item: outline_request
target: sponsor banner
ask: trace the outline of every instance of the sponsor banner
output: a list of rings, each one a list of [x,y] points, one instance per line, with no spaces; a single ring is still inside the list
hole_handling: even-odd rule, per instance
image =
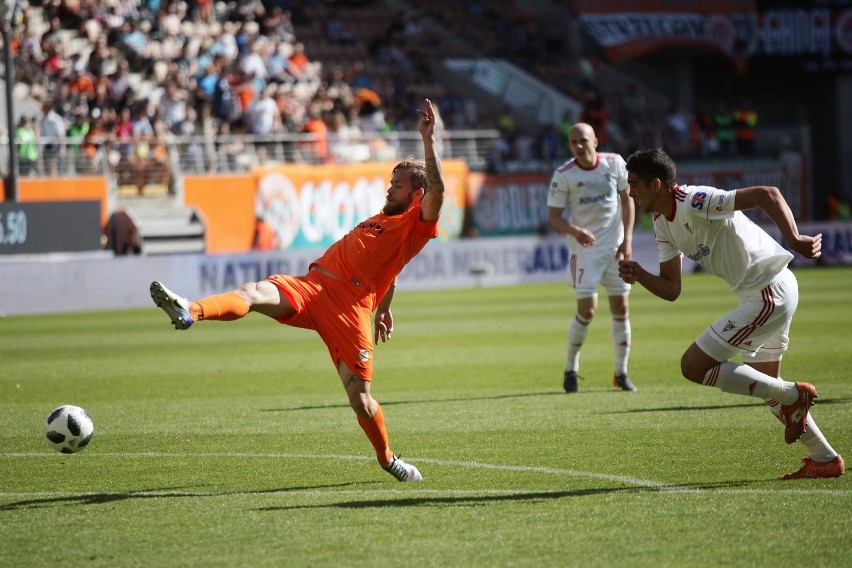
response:
[[[748,0],[683,2],[663,0],[640,0],[635,2],[574,0],[573,4],[585,29],[606,51],[608,57],[615,62],[627,60],[666,46],[691,45],[703,46],[718,50],[731,58],[750,57],[796,57],[805,59],[805,69],[809,71],[852,70],[852,8],[840,0],[821,2],[808,6],[762,10],[758,12],[754,2]]]
[[[631,59],[665,46],[696,45],[716,49],[730,57],[740,57],[754,52],[758,36],[758,23],[754,2],[747,0],[732,0],[683,2],[672,0],[640,0],[635,2],[574,0],[573,4],[585,29],[606,52],[608,57],[615,62]]]
[[[308,247],[327,247],[338,240],[359,222],[379,212],[384,204],[391,173],[397,162],[389,163],[380,162],[349,165],[285,165],[257,169],[253,174],[256,182],[255,217],[269,229],[272,235],[272,248],[285,249]],[[447,160],[442,163],[445,180],[445,199],[439,224],[440,238],[444,240],[458,238],[462,228],[468,167],[463,160]]]
[[[547,197],[550,174],[491,175],[472,172],[469,177],[468,208],[473,228],[478,236],[501,236],[536,233],[547,230],[549,222],[548,218]]]
[[[555,235],[541,237],[533,236],[505,237],[490,239],[468,239],[447,243],[431,243],[412,260],[399,276],[398,290],[415,289],[460,288],[475,286],[500,286],[539,282],[567,281],[567,271],[569,252],[565,238]],[[657,272],[659,263],[655,239],[652,231],[638,231],[634,236],[634,258],[651,272]]]
[[[154,309],[147,291],[151,280],[159,280],[183,296],[194,298],[231,291],[246,282],[261,280],[272,274],[304,274],[311,262],[322,254],[323,248],[222,255],[160,255],[136,257],[114,257],[103,254],[69,255],[18,255],[0,258],[0,315],[14,315],[145,308]],[[567,282],[568,248],[562,237],[519,236],[488,239],[466,239],[448,242],[434,241],[428,244],[399,275],[399,291],[511,285],[542,282]],[[805,223],[798,225],[802,234],[823,233],[823,259],[830,264],[852,264],[852,222],[840,223]],[[637,230],[634,236],[634,258],[650,272],[657,273],[660,264],[653,231]],[[692,271],[696,264],[685,258],[683,265],[684,274]],[[774,227],[765,227],[779,242],[783,242]],[[814,264],[797,257],[796,265]],[[566,302],[572,297],[566,293]]]
[[[852,71],[852,8],[841,0],[836,0],[837,7],[833,9],[829,6],[817,6],[807,9],[788,9],[768,10],[760,13],[760,41],[757,56],[796,58],[802,61],[804,69],[809,72],[823,72]],[[828,1],[823,4],[832,4]]]
[[[538,234],[550,232],[547,199],[550,174],[494,175],[471,173],[468,194],[468,213],[471,217],[471,223],[476,235],[485,237]],[[685,185],[708,185],[724,189],[731,189],[760,185],[776,186],[782,191],[797,219],[806,219],[810,214],[806,162],[800,154],[790,152],[783,155],[780,159],[756,162],[699,164],[685,162],[678,167],[678,183]]]

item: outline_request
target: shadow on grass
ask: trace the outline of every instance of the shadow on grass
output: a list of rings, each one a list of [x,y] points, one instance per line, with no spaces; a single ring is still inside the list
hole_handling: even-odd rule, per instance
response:
[[[476,506],[507,502],[521,503],[612,494],[630,494],[668,492],[687,492],[747,486],[751,483],[768,481],[763,479],[701,484],[668,485],[655,487],[623,487],[514,493],[494,495],[438,496],[413,496],[398,498],[349,501],[315,505],[276,506],[256,508],[255,511],[276,511],[320,509],[361,509],[390,507],[439,506]],[[380,481],[369,481],[244,491],[183,491],[179,488],[105,493],[92,493],[24,500],[0,505],[0,512],[28,509],[81,505],[85,506],[109,504],[123,501],[155,499],[217,498],[231,496],[255,496],[317,490],[316,497],[323,497],[322,489],[337,489],[345,487],[386,484]]]
[[[538,392],[478,397],[467,397],[440,399],[422,400],[392,401],[381,401],[382,407],[413,404],[425,404],[474,401],[495,400],[520,398],[546,396],[563,395],[566,393],[551,391]],[[342,408],[350,408],[350,404],[335,404],[331,405],[318,405],[287,408],[267,409],[262,409],[261,412],[286,412],[310,410],[316,410]]]
[[[670,412],[689,411],[712,410],[722,410],[738,408],[757,407],[765,408],[766,404],[762,402],[745,402],[747,403],[736,404],[692,406],[657,407],[653,408],[633,409],[627,409],[610,412],[607,414],[624,414],[650,412]],[[846,404],[852,400],[848,398],[831,398],[823,399],[819,398],[813,408],[817,408],[821,406],[837,404]]]
[[[576,498],[612,494],[630,494],[711,490],[715,488],[736,488],[746,486],[753,482],[760,482],[766,480],[754,480],[752,481],[737,481],[687,485],[669,485],[657,487],[635,487],[599,488],[575,490],[530,492],[512,494],[492,495],[444,496],[414,496],[399,498],[349,501],[317,505],[302,505],[263,507],[255,510],[262,511],[281,511],[305,509],[362,509],[394,507],[441,506],[479,506],[507,502],[538,502],[569,498]]]
[[[577,394],[568,395],[561,391],[543,391],[537,392],[491,396],[469,397],[424,400],[424,399],[401,401],[381,401],[383,407],[397,406],[413,404],[428,404],[443,403],[511,399],[548,396],[564,396],[574,398],[578,396]],[[722,410],[735,408],[758,407],[765,407],[765,402],[745,402],[740,404],[727,404],[695,406],[657,407],[652,408],[617,410],[606,414],[678,411],[713,410]],[[346,408],[350,408],[350,404],[319,405],[284,408],[262,409],[261,412],[286,412]],[[848,398],[818,398],[815,407],[826,405],[849,403],[852,399]],[[605,391],[620,395],[621,391],[617,390]],[[602,391],[589,391],[600,395]]]
[[[377,484],[382,482],[374,481],[372,482],[356,482],[259,490],[211,492],[197,491],[182,491],[181,488],[155,489],[110,493],[91,493],[36,499],[32,499],[0,505],[0,511],[12,511],[21,509],[68,505],[98,505],[130,500],[184,498],[236,496],[245,496],[295,492],[310,490],[335,489],[353,486],[363,486],[367,484]]]

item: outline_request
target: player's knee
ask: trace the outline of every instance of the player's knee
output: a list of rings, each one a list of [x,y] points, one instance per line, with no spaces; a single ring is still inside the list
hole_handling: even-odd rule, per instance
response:
[[[580,307],[577,312],[578,319],[587,326],[592,321],[595,315],[596,311],[595,307]]]
[[[258,283],[254,282],[247,282],[240,287],[237,291],[242,296],[252,305],[257,305],[269,303],[270,294],[274,293],[277,294],[277,289],[271,283],[267,282]]]
[[[373,417],[377,410],[377,402],[371,397],[358,396],[350,398],[350,404],[356,415],[360,418],[369,419]]]

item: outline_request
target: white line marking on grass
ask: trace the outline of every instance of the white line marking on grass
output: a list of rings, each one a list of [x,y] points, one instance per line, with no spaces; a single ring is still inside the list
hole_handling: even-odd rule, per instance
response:
[[[656,488],[667,488],[667,484],[626,476],[605,474],[594,472],[534,466],[525,466],[494,464],[471,461],[458,461],[427,458],[411,458],[411,462],[424,463],[432,463],[440,465],[509,471],[550,474],[555,475],[566,475],[574,477],[586,477],[611,481],[636,486]],[[348,455],[326,455],[275,453],[199,453],[176,454],[157,452],[140,452],[138,453],[90,453],[86,456],[126,457],[184,458],[188,457],[203,458],[219,458],[223,457],[242,458],[297,459],[333,459],[362,461],[375,459],[371,457]],[[54,456],[49,452],[43,453],[18,453],[0,454],[0,456],[19,457],[29,457]],[[671,490],[677,490],[672,486]]]
[[[592,478],[674,493],[702,493],[707,492],[737,494],[775,494],[780,493],[803,494],[851,494],[846,490],[816,489],[804,489],[796,487],[766,489],[702,488],[675,486],[669,484],[628,476],[607,474],[587,471],[537,466],[495,464],[472,461],[443,460],[432,458],[410,458],[412,462],[471,468]],[[235,452],[211,453],[119,452],[88,452],[87,457],[160,458],[198,458],[209,459],[224,458],[295,459],[331,459],[355,461],[374,461],[373,456],[331,454],[325,455],[290,453],[257,453]],[[423,489],[417,492],[451,495],[505,494],[512,495],[562,493],[562,490],[436,490]],[[363,490],[352,491],[344,490],[288,490],[281,493],[329,495],[363,494]],[[135,495],[159,495],[214,496],[219,494],[171,491],[163,492],[131,492]],[[21,452],[17,453],[0,453],[0,457],[57,457],[54,452]],[[0,493],[4,497],[36,495],[55,495],[52,493]],[[403,494],[402,490],[379,490],[375,493]],[[96,495],[100,493],[78,493],[72,495]],[[67,458],[72,456],[62,454]],[[70,494],[55,494],[62,496]]]

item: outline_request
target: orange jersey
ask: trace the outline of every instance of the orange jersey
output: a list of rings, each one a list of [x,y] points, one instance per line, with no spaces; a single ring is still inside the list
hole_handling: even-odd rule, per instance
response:
[[[373,216],[360,223],[351,231],[327,250],[324,255],[315,261],[311,266],[318,266],[363,290],[364,295],[373,295],[373,311],[403,267],[433,238],[438,234],[437,221],[421,221],[421,200],[416,200],[412,206],[402,214],[390,216],[382,213]]]

